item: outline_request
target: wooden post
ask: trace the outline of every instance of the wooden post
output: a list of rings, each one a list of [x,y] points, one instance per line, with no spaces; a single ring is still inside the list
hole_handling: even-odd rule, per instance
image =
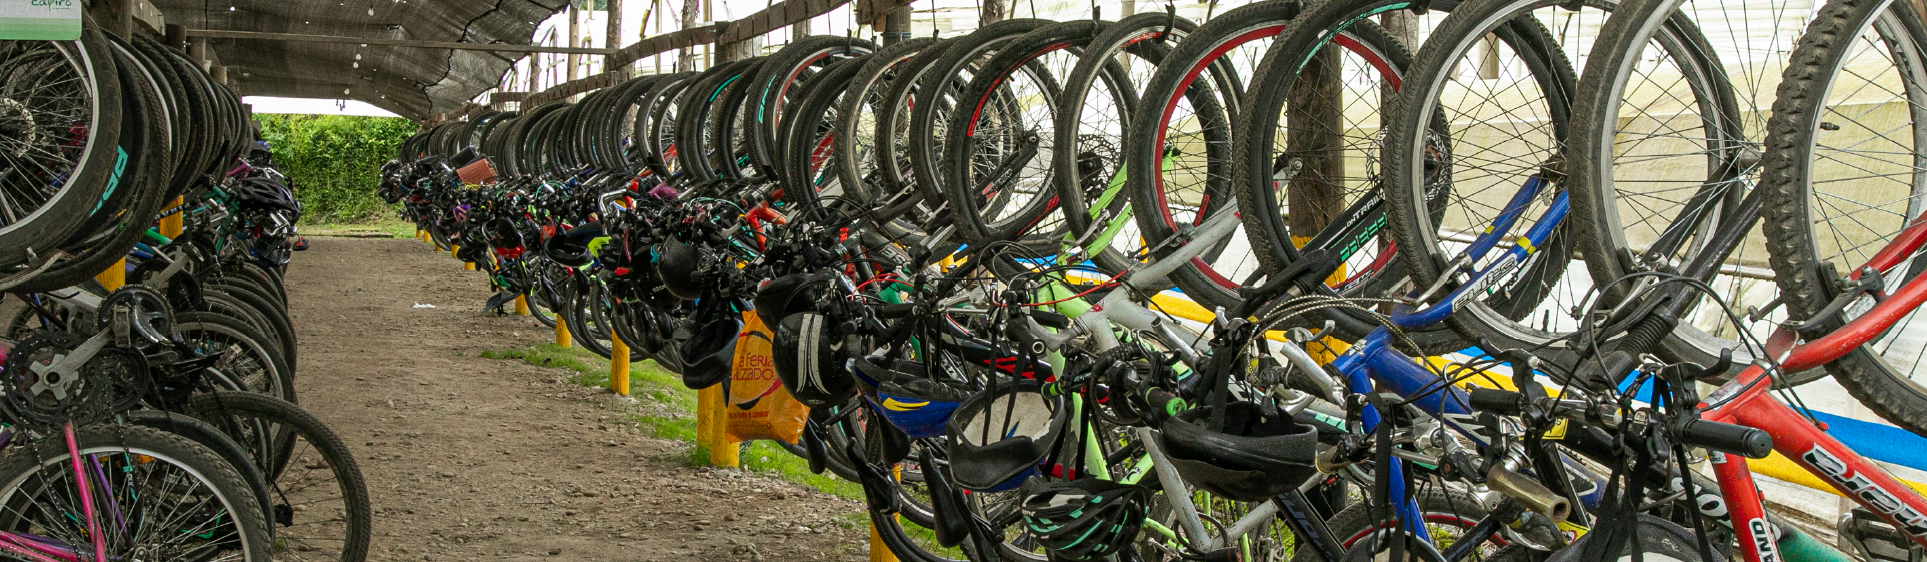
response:
[[[178,50],[183,49],[186,43],[185,27],[177,24],[166,24],[164,35],[164,42],[167,47]]]
[[[580,34],[579,29],[580,15],[577,8],[577,0],[571,0],[567,8],[568,24],[567,29],[568,35],[565,45],[576,48],[580,42]],[[564,82],[572,81],[576,79],[580,58],[578,54],[571,53],[566,55],[565,62]]]
[[[561,311],[551,311],[555,313],[555,345],[566,348],[572,347],[572,339],[568,328],[562,316]]]
[[[1290,210],[1287,224],[1294,234],[1318,232],[1343,210],[1344,148],[1342,136],[1343,104],[1339,45],[1326,45],[1309,59],[1290,88],[1288,106],[1287,152],[1296,156],[1303,166],[1287,185],[1287,199]]]
[[[207,38],[198,36],[189,38],[188,49],[189,57],[193,62],[205,71],[209,68],[207,42]]]
[[[691,29],[697,26],[700,14],[707,11],[708,0],[684,0],[680,29]],[[680,52],[676,70],[680,72],[696,70],[696,56],[693,48],[682,48]]]
[[[883,40],[885,47],[910,38],[911,16],[911,8],[907,4],[895,8],[886,14],[883,32]]]
[[[622,0],[605,0],[607,25],[603,47],[607,49],[617,49],[624,45],[625,40],[623,27]],[[604,57],[603,72],[613,72],[619,70],[616,60],[614,55],[609,55]],[[626,73],[622,76],[627,77]]]
[[[518,295],[514,301],[515,306],[514,310],[516,315],[525,316],[530,315],[530,310],[527,301],[526,295]]]
[[[229,79],[228,72],[228,67],[224,66],[215,66],[210,69],[210,76],[216,83],[227,84]]]
[[[979,28],[1005,19],[1005,8],[1003,0],[981,0],[982,4],[980,12]]]

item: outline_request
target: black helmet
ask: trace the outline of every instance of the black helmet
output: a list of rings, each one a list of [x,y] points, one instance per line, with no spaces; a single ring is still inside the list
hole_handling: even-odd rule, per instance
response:
[[[587,223],[556,234],[545,239],[543,243],[543,254],[555,263],[568,267],[577,268],[589,265],[594,259],[588,248],[589,242],[595,238],[604,235],[600,223]]]
[[[687,244],[674,237],[670,237],[656,246],[656,268],[661,281],[671,294],[683,300],[695,300],[702,297],[705,290],[709,288],[699,277],[698,273],[707,250],[699,245]]]
[[[1063,396],[1043,394],[1041,383],[1030,379],[996,381],[990,388],[971,397],[957,407],[947,428],[953,480],[963,488],[979,492],[995,492],[1013,489],[1029,478],[1043,473],[1039,467],[1053,456],[1060,443],[1076,443],[1075,439],[1065,440],[1072,427],[1068,420],[1073,416]]]
[[[855,382],[848,368],[843,350],[843,339],[836,336],[826,325],[829,319],[812,312],[787,315],[776,324],[772,341],[772,357],[777,376],[785,388],[800,402],[812,408],[820,408],[841,405],[856,393]]]
[[[509,257],[519,257],[525,249],[525,243],[521,232],[512,221],[503,217],[496,217],[484,225],[484,233],[489,246]]]
[[[729,379],[732,368],[736,341],[741,327],[739,317],[716,310],[705,319],[697,320],[698,325],[693,328],[691,337],[678,343],[678,353],[683,362],[682,378],[686,388],[701,389],[721,383]],[[698,312],[698,318],[705,317],[704,313]]]
[[[1159,435],[1161,445],[1185,479],[1203,489],[1236,501],[1260,502],[1295,489],[1317,472],[1314,466],[1318,435],[1316,429],[1287,417],[1265,416],[1258,405],[1248,402],[1228,403],[1222,432],[1205,429],[1196,421],[1210,417],[1210,408],[1197,408],[1182,413],[1164,424]]]
[[[833,278],[831,272],[821,272],[814,274],[791,274],[772,279],[759,290],[753,301],[757,311],[765,320],[781,320],[798,313],[809,312],[814,309],[813,302],[818,296],[813,289],[828,285]]]
[[[1038,544],[1050,552],[1053,560],[1083,561],[1101,559],[1117,552],[1134,541],[1146,516],[1146,504],[1150,495],[1149,488],[1100,479],[1056,480],[1032,479],[1023,485],[1024,499],[1020,509],[1026,528]]]

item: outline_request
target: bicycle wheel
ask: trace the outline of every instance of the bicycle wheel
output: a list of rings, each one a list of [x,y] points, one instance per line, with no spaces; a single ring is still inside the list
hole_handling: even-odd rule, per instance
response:
[[[91,559],[93,547],[77,493],[78,485],[72,472],[76,462],[98,467],[100,478],[88,483],[93,489],[91,511],[97,519],[123,522],[122,530],[106,537],[108,554],[114,559],[217,560],[267,560],[273,555],[267,520],[242,477],[218,455],[184,437],[141,426],[114,425],[79,428],[74,433],[80,459],[72,459],[62,439],[54,438],[12,446],[0,458],[0,529],[40,538],[57,549]]]
[[[262,334],[246,325],[245,321],[213,312],[202,311],[175,314],[176,326],[185,341],[200,354],[220,357],[212,367],[244,389],[294,402],[295,392],[291,371],[287,370],[285,361]]]
[[[922,234],[916,220],[900,218],[918,200],[915,190],[893,190],[897,182],[886,181],[882,160],[892,157],[884,142],[889,136],[878,131],[887,114],[897,113],[897,104],[891,103],[888,94],[898,82],[915,80],[911,68],[921,53],[938,41],[932,38],[916,38],[902,41],[873,53],[850,82],[837,104],[833,148],[839,156],[834,163],[838,182],[854,195],[862,197],[861,206],[871,209],[870,219],[890,237],[905,237]]]
[[[790,129],[781,135],[788,145],[781,150],[787,155],[780,164],[780,174],[782,199],[789,204],[800,206],[787,209],[794,217],[802,209],[815,209],[827,202],[842,209],[855,210],[868,207],[862,203],[870,198],[860,192],[861,187],[842,184],[835,172],[843,156],[836,151],[834,123],[838,121],[836,102],[852,79],[862,68],[864,61],[860,58],[851,58],[836,62],[817,73],[803,86],[811,93],[791,102],[785,127]]]
[[[264,472],[270,482],[271,502],[266,510],[276,525],[276,560],[317,560],[360,561],[366,557],[372,533],[372,507],[362,475],[351,452],[325,424],[293,404],[259,394],[243,392],[221,392],[196,396],[184,407],[189,414],[210,423],[244,446],[253,464]]]
[[[689,85],[695,73],[678,73],[667,76],[652,87],[645,97],[649,97],[647,119],[638,119],[636,135],[641,139],[641,155],[643,163],[654,174],[668,182],[680,177],[680,162],[674,132],[678,114],[677,109],[682,90]]]
[[[1292,0],[1273,0],[1226,11],[1197,29],[1170,51],[1145,83],[1124,144],[1124,174],[1133,214],[1149,258],[1166,259],[1203,224],[1220,213],[1237,212],[1232,183],[1232,123],[1239,118],[1239,99],[1245,91],[1242,79],[1255,67],[1271,43],[1297,14],[1301,4]],[[1265,268],[1246,246],[1241,224],[1200,255],[1186,260],[1169,277],[1190,299],[1207,308],[1235,308],[1239,302],[1238,287],[1261,279]]]
[[[769,57],[770,61],[752,78],[747,99],[749,121],[747,129],[750,162],[759,168],[764,177],[781,178],[788,145],[785,141],[785,113],[818,87],[809,85],[831,65],[847,59],[864,56],[876,50],[876,46],[867,40],[829,35],[800,37]]]
[[[1452,294],[1464,272],[1494,268],[1486,290],[1460,296],[1450,305],[1454,312],[1445,322],[1467,342],[1488,341],[1501,348],[1541,348],[1561,342],[1579,327],[1569,311],[1583,306],[1591,280],[1583,276],[1565,279],[1573,255],[1564,223],[1520,261],[1510,257],[1514,242],[1540,222],[1564,187],[1561,158],[1570,120],[1570,97],[1576,77],[1565,52],[1590,48],[1583,22],[1601,23],[1609,13],[1600,2],[1585,3],[1577,10],[1529,0],[1476,0],[1459,4],[1433,32],[1411,69],[1386,121],[1385,200],[1400,259],[1416,288],[1430,288],[1446,279],[1429,304]],[[1466,254],[1468,246],[1503,216],[1516,217],[1505,222],[1506,238],[1477,258]],[[1544,26],[1547,21],[1565,26],[1556,35]],[[1544,182],[1527,185],[1527,178],[1536,175]],[[1494,263],[1512,263],[1510,271]]]
[[[1064,227],[1054,187],[1052,157],[1056,152],[1057,105],[1063,92],[1059,82],[1077,64],[1079,51],[1107,22],[1082,20],[1043,26],[1010,40],[973,70],[969,81],[955,97],[958,110],[950,112],[940,153],[948,176],[941,177],[939,186],[948,201],[961,242],[976,245],[998,240],[1016,241],[1041,254],[1055,253],[1062,240]]]
[[[110,44],[93,25],[85,25],[80,40],[67,42],[25,41],[0,41],[0,111],[8,130],[0,139],[0,186],[8,195],[0,221],[0,264],[13,265],[26,260],[29,247],[44,250],[72,234],[110,185],[119,183],[128,154],[117,149],[124,107],[120,71]]]
[[[995,54],[1002,46],[1024,34],[1054,22],[1035,19],[1013,19],[1000,21],[983,27],[963,38],[949,43],[935,63],[926,69],[916,85],[916,95],[910,98],[912,110],[908,124],[909,138],[907,157],[915,186],[926,203],[942,204],[948,200],[944,185],[950,176],[945,168],[949,162],[942,157],[946,154],[940,142],[949,138],[944,128],[951,122],[950,114],[960,108],[956,97],[969,82],[976,66]],[[940,217],[949,213],[937,212]]]
[[[1566,160],[1573,241],[1599,291],[1596,308],[1609,309],[1658,280],[1657,276],[1625,277],[1637,273],[1677,271],[1700,258],[1723,223],[1732,223],[1746,233],[1726,254],[1704,257],[1717,266],[1703,279],[1740,311],[1746,303],[1764,304],[1773,298],[1763,236],[1758,233],[1757,208],[1742,207],[1759,176],[1759,147],[1768,113],[1765,101],[1777,84],[1805,13],[1778,6],[1756,12],[1741,4],[1704,0],[1665,0],[1620,4],[1600,29],[1575,90]],[[1727,310],[1709,298],[1694,294],[1696,300],[1675,329],[1650,351],[1672,360],[1712,365],[1722,350],[1733,349],[1737,366],[1754,360],[1728,322]],[[1777,312],[1738,328],[1764,339],[1784,316]]]
[[[1927,40],[1920,14],[1908,3],[1873,0],[1836,0],[1821,8],[1792,54],[1768,124],[1762,177],[1764,226],[1782,299],[1792,320],[1812,322],[1801,331],[1810,340],[1862,315],[1873,303],[1870,296],[1855,300],[1839,316],[1813,318],[1843,293],[1840,281],[1868,278],[1862,267],[1890,245],[1903,229],[1919,220],[1927,195],[1926,165],[1920,152],[1927,141],[1927,67],[1922,67],[1922,46]],[[1914,335],[1920,315],[1916,310],[1885,329],[1880,337],[1825,367],[1846,391],[1882,418],[1916,433],[1927,435],[1927,377],[1922,372],[1923,347]],[[1927,268],[1917,251],[1878,269],[1886,290],[1894,291]]]
[[[1488,514],[1488,509],[1475,497],[1464,492],[1444,489],[1430,484],[1414,494],[1426,525],[1435,542],[1462,540],[1464,531],[1469,530]],[[1341,510],[1325,523],[1340,546],[1350,550],[1376,546],[1369,538],[1398,524],[1387,509],[1364,502],[1357,502]],[[1504,539],[1495,533],[1493,543],[1485,545],[1468,558],[1474,560],[1497,560],[1505,544]],[[1312,549],[1297,549],[1293,556],[1294,562],[1321,562],[1320,556]],[[1524,555],[1522,551],[1513,555]]]
[[[1175,42],[1198,29],[1196,23],[1167,14],[1147,13],[1134,15],[1107,26],[1085,46],[1076,65],[1065,79],[1057,114],[1071,117],[1059,121],[1054,145],[1067,148],[1051,154],[1055,191],[1060,200],[1066,231],[1084,239],[1085,248],[1097,243],[1101,249],[1088,256],[1100,272],[1112,276],[1136,264],[1145,250],[1131,213],[1129,193],[1123,189],[1123,147],[1140,89]]]

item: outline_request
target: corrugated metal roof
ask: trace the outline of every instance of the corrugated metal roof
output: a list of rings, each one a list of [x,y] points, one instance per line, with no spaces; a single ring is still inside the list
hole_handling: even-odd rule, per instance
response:
[[[523,54],[248,39],[209,39],[209,46],[229,69],[230,80],[245,95],[358,99],[418,121],[436,113],[459,111],[472,97],[496,85],[510,64]],[[453,41],[528,45],[537,25],[568,4],[564,0],[155,0],[168,22],[189,28],[436,41]]]

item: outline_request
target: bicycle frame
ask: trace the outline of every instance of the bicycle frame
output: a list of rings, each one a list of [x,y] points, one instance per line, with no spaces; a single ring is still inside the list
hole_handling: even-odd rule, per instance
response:
[[[78,490],[78,499],[81,504],[87,532],[93,547],[93,560],[106,560],[106,538],[101,531],[99,520],[94,508],[94,492],[95,478],[83,465],[74,426],[70,421],[63,428],[63,436]],[[17,556],[36,562],[79,562],[82,556],[71,546],[63,546],[51,540],[22,533],[10,532],[0,532],[0,552]],[[13,433],[8,431],[5,441],[0,441],[0,449],[10,444]]]
[[[1825,432],[1808,419],[1768,393],[1771,387],[1770,370],[1755,364],[1705,398],[1702,419],[1759,428],[1773,435],[1774,449],[1895,527],[1916,544],[1927,548],[1927,499]],[[1780,359],[1777,371],[1794,372],[1815,368],[1843,357],[1881,334],[1927,299],[1927,275],[1918,276],[1858,318],[1820,339],[1796,346],[1797,333],[1783,326],[1767,342],[1767,354]],[[1762,562],[1781,560],[1759,493],[1745,458],[1713,453],[1710,459],[1746,560]],[[1927,220],[1917,220],[1866,265],[1882,271],[1906,259],[1927,242]]]

